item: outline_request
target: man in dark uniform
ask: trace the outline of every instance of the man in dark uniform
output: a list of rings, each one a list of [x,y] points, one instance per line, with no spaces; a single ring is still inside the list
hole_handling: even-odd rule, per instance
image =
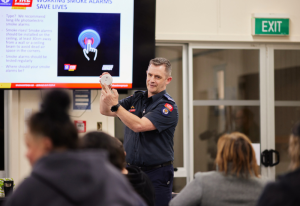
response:
[[[171,72],[171,64],[166,58],[156,58],[151,60],[147,72],[147,91],[137,91],[131,96],[119,101],[117,91],[113,89],[111,93],[109,86],[104,84],[100,99],[100,113],[104,115],[119,117],[125,125],[124,145],[126,153],[126,161],[128,165],[135,165],[139,167],[148,175],[154,186],[156,198],[155,203],[156,206],[167,206],[171,198],[174,171],[173,166],[174,155],[173,146],[173,139],[176,126],[178,122],[178,110],[174,100],[166,93],[166,86],[172,81]]]

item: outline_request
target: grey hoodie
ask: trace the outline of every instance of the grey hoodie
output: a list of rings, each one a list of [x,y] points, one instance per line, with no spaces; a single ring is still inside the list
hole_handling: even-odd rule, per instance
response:
[[[24,181],[8,199],[4,206],[17,206],[21,205],[32,206],[69,206],[73,205],[84,206],[139,206],[144,206],[145,204],[137,194],[133,190],[123,175],[112,166],[106,159],[106,154],[102,151],[69,151],[60,153],[52,153],[44,157],[37,161],[30,176],[24,180]]]

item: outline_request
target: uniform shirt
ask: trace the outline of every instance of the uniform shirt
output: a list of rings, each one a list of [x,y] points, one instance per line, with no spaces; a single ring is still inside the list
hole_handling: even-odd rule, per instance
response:
[[[156,128],[156,130],[136,133],[126,126],[125,125],[124,146],[126,153],[126,162],[132,165],[143,166],[151,166],[160,164],[174,160],[173,139],[176,126],[178,122],[178,110],[174,100],[164,91],[161,92],[148,98],[148,91],[138,91],[134,93],[134,95],[128,97],[118,102],[127,110],[140,118],[145,117],[151,121]]]

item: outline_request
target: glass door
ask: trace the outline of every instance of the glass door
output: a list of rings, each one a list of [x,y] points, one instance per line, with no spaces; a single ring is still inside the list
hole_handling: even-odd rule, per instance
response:
[[[219,138],[222,134],[230,132],[238,131],[247,135],[254,144],[262,151],[267,148],[267,123],[266,119],[267,115],[266,111],[261,109],[266,107],[267,102],[267,98],[266,94],[267,88],[260,86],[267,82],[266,61],[266,50],[264,45],[242,44],[189,44],[189,107],[191,108],[189,122],[191,132],[189,137],[191,141],[190,149],[191,157],[190,162],[193,167],[189,176],[193,177],[194,173],[201,171],[208,171],[215,170],[216,145]],[[268,177],[268,171],[261,167],[261,174]],[[260,152],[258,148],[257,154],[258,164],[260,161]]]
[[[296,122],[300,121],[300,77],[300,45],[270,45],[270,48],[273,53],[271,56],[270,62],[273,63],[274,75],[274,81],[275,111],[274,109],[275,117],[274,127],[275,133],[275,150],[279,151],[280,157],[280,162],[275,168],[275,177],[284,173],[288,172],[289,168],[290,160],[288,153],[288,145],[290,133],[293,126]]]

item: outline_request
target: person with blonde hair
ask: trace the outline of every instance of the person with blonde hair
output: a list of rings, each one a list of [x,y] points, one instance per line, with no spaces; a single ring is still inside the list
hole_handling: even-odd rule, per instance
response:
[[[264,181],[259,178],[258,168],[255,155],[255,152],[249,139],[246,135],[238,132],[235,132],[230,134],[226,134],[220,137],[217,144],[217,152],[216,163],[217,171],[205,172],[199,172],[195,174],[195,179],[190,183],[170,202],[169,206],[191,206],[195,205],[208,206],[230,206],[237,205],[252,206],[256,205],[258,197],[260,194],[265,184]]]
[[[300,195],[299,197],[300,191],[300,121],[294,127],[290,136],[289,143],[289,147],[288,151],[291,158],[290,168],[290,172],[284,175],[280,176],[276,182],[269,183],[265,188],[262,194],[259,199],[258,206],[289,206],[300,205]]]

